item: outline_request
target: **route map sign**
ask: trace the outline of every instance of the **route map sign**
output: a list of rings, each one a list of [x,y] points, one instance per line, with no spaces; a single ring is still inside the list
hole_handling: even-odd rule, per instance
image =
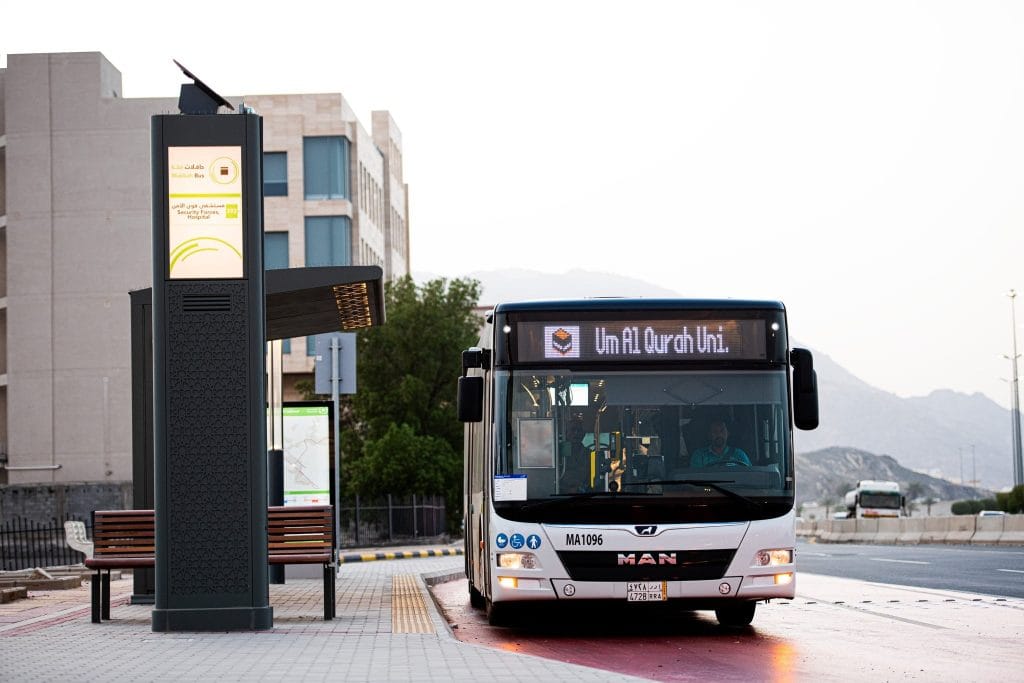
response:
[[[330,504],[331,461],[329,406],[283,406],[284,486],[284,505],[323,505]]]

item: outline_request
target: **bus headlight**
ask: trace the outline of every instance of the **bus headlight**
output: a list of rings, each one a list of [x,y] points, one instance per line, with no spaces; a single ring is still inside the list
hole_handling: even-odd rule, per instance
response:
[[[793,562],[793,549],[769,549],[767,550],[762,550],[756,553],[753,566],[757,567],[787,565]]]
[[[531,553],[499,553],[497,559],[499,567],[513,569],[539,569],[540,565],[535,555]]]

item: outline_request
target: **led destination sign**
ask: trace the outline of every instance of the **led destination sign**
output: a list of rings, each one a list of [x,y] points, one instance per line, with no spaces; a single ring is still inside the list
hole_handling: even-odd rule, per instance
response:
[[[641,362],[675,360],[764,360],[767,352],[765,320],[691,320],[685,320],[526,322],[518,323],[516,327],[517,360],[521,362],[552,361],[632,361]]]

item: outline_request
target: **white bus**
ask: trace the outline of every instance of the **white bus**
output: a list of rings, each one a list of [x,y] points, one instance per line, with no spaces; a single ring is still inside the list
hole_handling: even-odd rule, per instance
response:
[[[901,492],[899,482],[889,481],[862,480],[858,482],[857,487],[845,494],[844,501],[848,511],[847,518],[896,518],[903,517],[906,504],[905,496]]]
[[[514,604],[541,601],[667,602],[689,609],[713,609],[722,625],[736,628],[751,623],[757,600],[794,597],[794,485],[792,428],[814,429],[818,421],[816,380],[809,351],[789,348],[784,305],[766,301],[598,299],[501,304],[488,314],[479,346],[464,352],[458,399],[459,417],[465,424],[465,522],[466,568],[472,605],[485,608],[490,623],[502,623]]]

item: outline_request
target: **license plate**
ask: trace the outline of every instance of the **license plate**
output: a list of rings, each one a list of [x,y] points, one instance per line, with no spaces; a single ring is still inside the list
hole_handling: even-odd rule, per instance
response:
[[[627,583],[626,590],[627,601],[635,602],[663,601],[667,600],[667,582],[663,581],[656,581],[652,582],[633,582]]]

